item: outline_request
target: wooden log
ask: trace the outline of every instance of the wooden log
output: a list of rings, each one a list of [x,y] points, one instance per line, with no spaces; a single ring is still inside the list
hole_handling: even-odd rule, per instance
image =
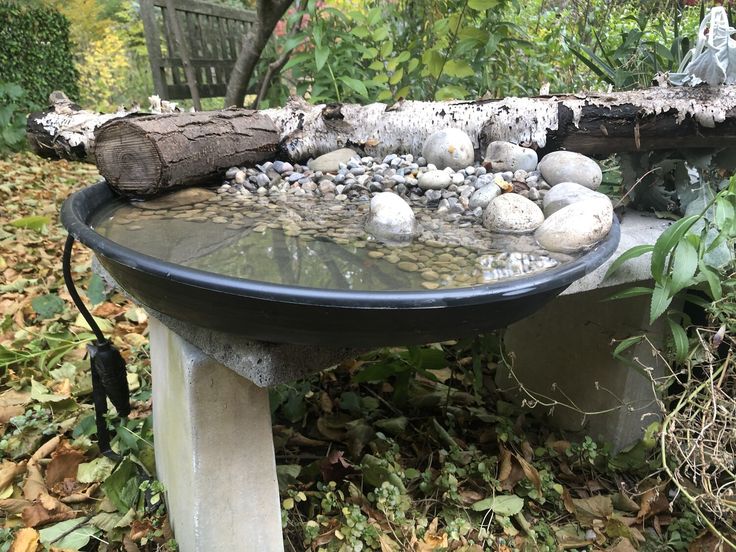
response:
[[[294,161],[302,161],[341,147],[352,147],[361,154],[377,157],[394,152],[421,154],[423,144],[431,132],[448,127],[460,128],[469,134],[477,149],[477,157],[481,159],[490,140],[505,140],[536,148],[540,154],[562,148],[601,157],[620,152],[682,149],[736,147],[736,85],[712,87],[663,87],[616,93],[468,101],[432,102],[401,101],[391,106],[379,103],[362,106],[346,104],[311,105],[296,97],[283,107],[255,112],[245,110],[130,117],[107,122],[90,138],[91,130],[115,115],[105,115],[46,112],[41,118],[30,116],[28,124],[55,132],[53,142],[75,143],[74,148],[54,148],[56,154],[95,158],[101,172],[123,193],[147,195],[178,186],[200,183],[216,177],[229,167],[264,160],[278,152]]]
[[[222,111],[155,115],[113,120],[95,130],[95,158],[98,169],[112,187],[124,195],[150,196],[178,187],[213,182],[229,167],[257,163],[275,156],[278,146],[279,134],[271,119],[255,111],[239,109],[231,109]]]

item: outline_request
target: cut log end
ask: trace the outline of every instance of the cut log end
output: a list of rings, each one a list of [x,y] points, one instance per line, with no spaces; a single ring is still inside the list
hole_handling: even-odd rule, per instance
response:
[[[97,166],[101,174],[112,187],[124,195],[139,194],[144,190],[146,195],[154,195],[160,192],[166,186],[162,160],[156,143],[142,130],[134,126],[122,124],[116,121],[107,125],[99,131],[97,140],[96,159]]]

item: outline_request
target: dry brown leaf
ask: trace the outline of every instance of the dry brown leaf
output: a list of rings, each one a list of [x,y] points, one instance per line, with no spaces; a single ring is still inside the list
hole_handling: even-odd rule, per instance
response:
[[[22,528],[16,533],[14,541],[9,550],[9,552],[34,552],[37,550],[39,542],[39,534],[35,529],[29,528]]]
[[[501,447],[499,455],[500,457],[498,477],[499,482],[503,482],[511,475],[512,467],[511,456],[511,452],[506,449]]]
[[[414,552],[431,552],[440,549],[444,549],[448,547],[448,536],[444,531],[438,534],[438,518],[434,518],[428,528],[422,541],[414,541]]]
[[[27,474],[23,486],[23,494],[25,499],[32,501],[39,497],[39,496],[48,492],[40,468],[36,462],[29,462],[27,466]]]
[[[123,546],[125,550],[125,552],[140,552],[140,550],[136,543],[132,541],[128,535],[125,535],[123,539]]]
[[[613,507],[611,497],[598,495],[593,497],[577,499],[572,499],[575,509],[575,516],[580,524],[589,527],[593,525],[595,521],[606,520],[613,514]]]
[[[25,406],[31,402],[30,393],[19,392],[12,389],[10,389],[0,394],[0,423],[4,424],[9,422],[11,418],[21,415],[25,410]]]
[[[49,464],[46,470],[45,479],[46,485],[50,488],[63,481],[68,478],[76,481],[77,473],[77,469],[80,464],[86,461],[84,454],[80,451],[65,444],[55,451]]]
[[[5,459],[0,467],[0,495],[9,486],[13,484],[15,477],[25,472],[26,470],[26,462],[16,463]]]
[[[711,533],[707,532],[699,537],[689,545],[688,552],[736,552],[734,548],[724,543],[717,537]]]
[[[129,534],[129,536],[132,541],[139,541],[154,531],[154,527],[149,520],[134,520],[131,524],[131,528]]]
[[[60,498],[61,502],[68,504],[75,504],[85,502],[91,499],[93,494],[94,494],[99,486],[99,483],[94,483],[87,488],[84,492],[68,494],[68,495]]]
[[[51,386],[51,388],[54,394],[64,397],[71,397],[72,387],[70,380],[66,377],[65,379]]]
[[[516,459],[519,463],[525,476],[534,486],[539,496],[543,496],[542,485],[541,479],[539,474],[536,468],[532,465],[523,457],[517,454]]]
[[[31,505],[30,501],[23,499],[19,499],[12,498],[8,499],[0,500],[0,510],[8,514],[13,515],[17,515],[21,513],[23,509]]]
[[[568,513],[575,513],[575,505],[569,491],[566,487],[563,487],[563,491],[562,495],[563,501],[564,506]]]
[[[24,524],[28,527],[37,527],[51,523],[54,523],[75,518],[77,514],[71,508],[62,503],[57,499],[46,494],[40,496],[38,500],[33,502],[31,506],[24,508],[21,514]]]
[[[40,459],[49,456],[57,448],[61,441],[61,437],[58,435],[48,441],[36,450],[32,456],[31,461]],[[29,461],[29,465],[33,462]]]
[[[640,521],[652,516],[669,510],[669,502],[660,487],[655,487],[648,490],[642,495],[640,508],[636,518]]]
[[[379,541],[381,552],[399,552],[400,548],[398,544],[385,533],[379,533]]]

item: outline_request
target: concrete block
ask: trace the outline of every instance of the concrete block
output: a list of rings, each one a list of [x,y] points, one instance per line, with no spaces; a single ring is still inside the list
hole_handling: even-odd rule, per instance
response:
[[[670,226],[673,221],[658,218],[652,215],[634,211],[628,211],[624,214],[621,224],[621,238],[618,248],[610,258],[600,267],[571,285],[561,294],[568,295],[601,288],[614,286],[626,283],[648,281],[651,277],[650,273],[651,253],[627,261],[614,275],[606,279],[604,277],[610,266],[620,255],[634,246],[655,243],[664,230]]]
[[[609,442],[618,450],[640,439],[644,428],[657,419],[659,411],[651,379],[663,375],[666,368],[647,343],[642,343],[629,350],[627,356],[638,359],[643,365],[652,369],[651,377],[612,356],[614,339],[621,339],[645,333],[659,346],[667,334],[661,319],[651,328],[648,323],[649,296],[642,296],[610,301],[605,300],[613,294],[630,286],[625,285],[559,297],[533,315],[509,327],[504,334],[504,343],[513,360],[513,372],[520,382],[532,392],[575,407],[582,412],[607,412],[594,415],[584,415],[572,409],[556,406],[549,415],[550,407],[537,406],[540,414],[548,414],[549,421],[557,428]],[[507,368],[499,368],[496,382],[500,389],[508,389],[518,401],[526,396],[512,390],[517,386]]]
[[[181,552],[283,551],[280,506],[267,390],[259,387],[205,354],[156,320],[151,318],[149,324],[153,377],[153,412],[157,474],[164,485],[170,520]]]

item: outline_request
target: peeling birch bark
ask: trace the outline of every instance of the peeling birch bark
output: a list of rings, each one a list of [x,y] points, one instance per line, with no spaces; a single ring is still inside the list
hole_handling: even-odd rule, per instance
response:
[[[379,157],[394,152],[421,154],[422,146],[429,134],[443,128],[451,127],[463,129],[474,142],[478,159],[482,158],[487,144],[494,140],[505,140],[538,149],[540,154],[559,149],[566,149],[590,155],[605,156],[611,153],[686,148],[719,148],[736,146],[736,85],[713,87],[664,87],[604,94],[549,96],[492,100],[437,102],[402,101],[390,106],[379,103],[364,106],[344,104],[311,105],[300,99],[293,99],[283,108],[262,110],[258,113],[272,120],[279,137],[281,155],[300,162],[341,147],[351,147],[363,154]],[[29,134],[48,133],[48,149],[63,157],[94,158],[96,144],[93,132],[105,121],[130,114],[100,115],[75,110],[67,105],[29,117]],[[224,139],[222,134],[215,133],[200,142],[214,156],[218,150],[217,141]],[[198,117],[216,119],[219,112],[205,112]],[[163,182],[156,187],[167,188]]]

